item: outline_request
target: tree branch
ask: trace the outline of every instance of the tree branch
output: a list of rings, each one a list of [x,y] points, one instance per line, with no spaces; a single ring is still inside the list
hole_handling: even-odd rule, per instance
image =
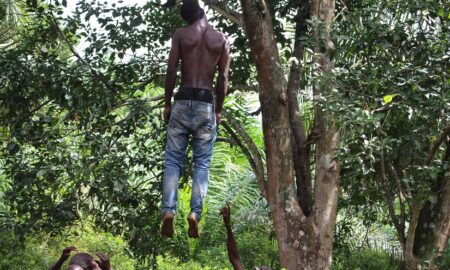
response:
[[[95,78],[101,81],[105,86],[111,93],[115,93],[119,92],[118,89],[113,86],[105,79],[103,75],[100,74],[87,63],[78,53],[72,45],[59,26],[58,23],[53,16],[52,14],[51,22],[52,24],[62,39],[65,42],[69,49],[76,58],[82,63],[89,68],[94,77]]]
[[[216,0],[203,0],[204,3],[212,9],[231,21],[241,27],[243,27],[244,22],[243,21],[243,15],[238,12],[227,7],[226,3]]]
[[[227,132],[231,136],[233,140],[241,149],[244,154],[247,158],[249,162],[250,165],[255,173],[255,176],[257,171],[256,164],[250,152],[239,137],[228,124],[229,123],[223,122],[222,123],[222,124]]]
[[[406,238],[406,242],[403,253],[404,253],[404,261],[413,263],[415,265],[410,265],[405,269],[416,269],[417,265],[417,260],[413,254],[414,240],[416,232],[417,225],[418,223],[421,206],[420,202],[413,202],[411,206],[410,213],[410,220]]]
[[[433,145],[427,158],[426,163],[428,165],[430,165],[435,154],[437,150],[440,146],[445,140],[448,135],[450,135],[450,126],[443,129],[443,132],[436,141]]]
[[[394,178],[396,183],[399,195],[400,209],[400,218],[399,223],[402,230],[400,238],[404,241],[400,243],[404,246],[406,242],[405,235],[406,220],[405,199],[404,192],[403,190],[400,179],[392,163],[388,162],[386,162],[386,163]]]
[[[405,233],[405,229],[399,221],[397,216],[395,212],[394,203],[394,198],[391,192],[391,188],[386,178],[386,165],[384,153],[384,142],[380,135],[381,140],[380,161],[380,172],[381,184],[385,192],[386,202],[388,206],[388,209],[391,220],[398,234],[399,240],[403,247],[406,245]],[[380,134],[382,131],[377,132]]]
[[[267,199],[267,185],[265,179],[264,166],[261,155],[258,150],[257,146],[256,146],[251,138],[240,125],[240,124],[231,114],[224,110],[222,113],[226,119],[230,124],[229,126],[224,123],[224,126],[227,130],[233,137],[238,145],[241,144],[241,149],[247,148],[248,153],[247,157],[250,157],[249,162],[253,161],[254,165],[253,169],[261,192],[262,196]],[[233,135],[233,131],[230,127],[231,126],[238,135],[242,138],[243,142],[236,136],[235,138]]]
[[[224,142],[229,144],[232,145],[235,143],[235,140],[229,139],[230,138],[221,137],[217,137],[216,142]]]
[[[300,78],[301,67],[300,63],[303,58],[304,48],[300,41],[300,37],[307,34],[307,25],[306,21],[309,17],[309,5],[308,3],[301,5],[300,0],[296,18],[296,27],[295,34],[294,51],[293,56],[297,59],[291,63],[287,89],[289,112],[289,119],[293,140],[293,158],[296,177],[297,193],[297,199],[305,215],[309,216],[311,212],[313,201],[311,191],[311,178],[309,152],[306,146],[306,139],[303,121],[297,98],[301,87]]]

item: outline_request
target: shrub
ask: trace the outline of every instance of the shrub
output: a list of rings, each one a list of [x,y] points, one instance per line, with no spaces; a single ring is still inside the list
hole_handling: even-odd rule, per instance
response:
[[[334,255],[332,269],[335,270],[345,270],[349,269],[356,270],[398,270],[398,262],[390,258],[388,253],[380,250],[364,249],[356,249],[349,252],[342,252],[336,251]]]
[[[3,231],[0,235],[0,270],[35,269],[48,269],[52,264],[58,260],[64,247],[71,246],[76,246],[79,251],[84,251],[93,254],[97,252],[104,252],[110,257],[111,263],[114,269],[125,270],[133,270],[136,262],[131,257],[128,251],[126,242],[122,238],[114,236],[108,233],[96,231],[90,226],[78,227],[73,227],[56,236],[41,234],[30,236],[22,241],[18,241],[11,231]]]
[[[157,258],[157,262],[158,270],[232,270],[231,265],[230,267],[226,267],[214,265],[214,261],[213,261],[208,262],[213,265],[211,266],[202,265],[201,263],[197,262],[191,260],[184,263],[182,262],[178,259],[174,257],[168,256],[170,255],[167,255],[163,256],[158,256]]]

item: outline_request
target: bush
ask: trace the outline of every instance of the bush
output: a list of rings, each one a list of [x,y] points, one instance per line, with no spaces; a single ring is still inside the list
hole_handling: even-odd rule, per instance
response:
[[[48,252],[45,245],[39,245],[37,239],[28,240],[25,244],[18,241],[12,232],[3,232],[0,235],[0,270],[32,269],[47,269],[53,260],[53,257]]]
[[[450,247],[448,244],[447,247],[444,251],[441,257],[436,258],[434,262],[436,266],[440,269],[450,269]]]
[[[22,241],[18,241],[11,230],[0,234],[0,270],[35,269],[48,269],[52,264],[58,260],[64,247],[71,246],[76,246],[79,251],[84,251],[93,254],[97,252],[104,252],[110,257],[111,263],[114,269],[123,270],[133,270],[136,262],[131,257],[127,249],[127,244],[123,239],[104,232],[98,232],[89,226],[82,227],[80,226],[63,232],[60,236],[51,236],[42,234],[31,236]]]
[[[255,226],[252,231],[248,230],[237,236],[238,247],[242,263],[243,263],[244,269],[255,269],[255,267],[260,267],[267,266],[273,269],[280,269],[279,259],[278,254],[278,246],[275,240],[271,240],[268,234],[263,228],[259,228]]]
[[[231,265],[230,267],[226,267],[214,265],[214,261],[213,261],[208,262],[214,266],[204,266],[198,262],[193,261],[191,260],[187,262],[183,263],[178,259],[174,257],[168,256],[170,255],[166,255],[164,256],[158,256],[157,258],[157,262],[158,270],[232,270]]]
[[[345,270],[349,269],[356,270],[398,270],[398,262],[390,258],[388,253],[380,250],[364,249],[357,250],[357,249],[350,252],[342,252],[336,251],[333,258],[332,270]]]

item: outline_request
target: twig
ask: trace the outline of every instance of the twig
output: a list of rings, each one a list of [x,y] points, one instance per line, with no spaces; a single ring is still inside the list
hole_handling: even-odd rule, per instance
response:
[[[426,163],[428,165],[430,165],[435,154],[437,150],[440,146],[445,140],[448,135],[450,135],[450,126],[443,129],[443,132],[436,141],[433,145],[429,154],[427,158]]]

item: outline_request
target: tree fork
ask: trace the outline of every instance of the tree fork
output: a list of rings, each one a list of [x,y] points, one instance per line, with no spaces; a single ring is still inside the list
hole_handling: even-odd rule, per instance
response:
[[[300,37],[307,34],[307,26],[306,21],[309,17],[309,5],[307,0],[303,5],[299,4],[297,15],[294,46],[294,56],[297,61],[293,61],[290,68],[287,90],[288,95],[289,117],[291,130],[293,135],[293,158],[296,176],[297,194],[297,199],[299,202],[302,209],[306,216],[310,215],[313,202],[311,191],[311,177],[309,151],[306,146],[307,142],[301,113],[297,99],[300,87],[300,73],[302,68],[300,64],[304,54],[304,48],[300,41]]]
[[[329,269],[331,264],[331,254],[336,213],[338,164],[332,157],[339,138],[332,125],[324,121],[323,125],[327,127],[318,141],[324,144],[319,147],[322,152],[320,166],[315,170],[319,173],[317,189],[319,201],[314,201],[318,206],[310,217],[306,217],[298,203],[292,150],[293,142],[289,116],[289,106],[286,102],[287,94],[287,89],[276,43],[274,38],[271,14],[268,10],[265,15],[261,14],[257,0],[241,0],[245,25],[245,29],[256,65],[260,90],[260,95],[267,166],[268,190],[268,200],[271,207],[275,231],[279,246],[280,261],[282,266],[288,269]],[[332,5],[324,5],[334,9],[334,0]]]

